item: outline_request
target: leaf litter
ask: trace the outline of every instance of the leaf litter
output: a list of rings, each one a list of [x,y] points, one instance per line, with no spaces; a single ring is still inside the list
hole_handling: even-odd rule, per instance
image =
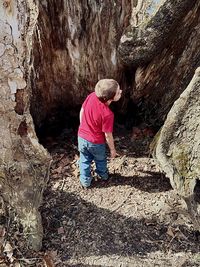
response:
[[[109,181],[101,181],[95,176],[90,189],[83,189],[80,185],[79,181],[77,139],[75,132],[66,130],[56,139],[48,138],[45,145],[51,154],[53,159],[48,186],[44,193],[44,198],[41,210],[43,220],[44,234],[42,251],[36,253],[26,248],[25,241],[20,233],[20,226],[13,223],[8,229],[2,224],[0,230],[1,249],[0,266],[9,266],[13,267],[24,266],[46,267],[89,266],[114,266],[142,266],[175,266],[179,267],[194,266],[200,266],[199,241],[195,238],[192,223],[186,215],[178,211],[185,208],[184,203],[171,187],[168,179],[159,169],[153,159],[149,157],[149,145],[153,137],[152,130],[141,130],[135,127],[131,133],[123,128],[117,129],[117,134],[115,138],[116,147],[119,154],[115,159],[108,159],[108,165],[110,176]],[[94,164],[92,172],[94,174]]]

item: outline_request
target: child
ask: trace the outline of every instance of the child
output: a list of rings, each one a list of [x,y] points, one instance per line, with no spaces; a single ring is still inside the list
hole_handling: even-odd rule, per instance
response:
[[[86,188],[90,186],[92,180],[91,173],[91,164],[94,159],[96,167],[95,171],[99,177],[103,180],[107,180],[108,178],[107,162],[106,157],[106,147],[105,143],[107,142],[110,150],[111,157],[113,158],[116,156],[116,152],[112,133],[113,131],[114,115],[109,106],[113,101],[117,101],[121,98],[122,90],[120,90],[119,84],[115,80],[111,79],[103,79],[99,80],[95,87],[95,92],[91,93],[86,99],[83,104],[80,113],[80,125],[78,131],[78,147],[80,154],[79,166],[80,170],[80,181],[82,186]]]

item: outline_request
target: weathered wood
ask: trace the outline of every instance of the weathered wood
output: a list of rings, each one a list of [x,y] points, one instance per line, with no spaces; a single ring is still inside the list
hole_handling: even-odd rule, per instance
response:
[[[160,0],[158,1],[152,0],[150,1],[138,1],[137,7],[133,9],[132,20],[132,24],[126,30],[126,31],[121,38],[120,43],[119,50],[121,57],[126,64],[131,65],[138,66],[144,65],[144,63],[148,63],[151,59],[165,48],[169,43],[175,29],[176,29],[183,17],[185,17],[190,10],[195,4],[196,0],[184,0],[180,1],[166,0]]]
[[[119,81],[123,73],[117,50],[120,38],[124,29],[129,25],[129,20],[131,16],[131,11],[135,1],[124,0],[116,1],[93,1],[71,0],[67,1],[59,0],[50,0],[46,1],[39,1],[39,14],[37,26],[34,33],[34,39],[33,58],[34,66],[33,93],[31,107],[31,111],[36,125],[40,126],[45,118],[56,114],[57,109],[74,109],[75,106],[81,104],[88,92],[93,90],[96,83],[100,78],[110,77]]]
[[[197,229],[200,230],[200,223],[197,211],[197,206],[195,202],[193,193],[197,178],[200,179],[200,101],[200,67],[195,71],[195,75],[186,89],[174,104],[169,113],[157,139],[154,151],[154,156],[163,170],[170,179],[171,184],[176,191],[185,199],[194,224]]]
[[[143,111],[145,110],[145,115],[148,121],[153,121],[159,124],[163,123],[167,114],[175,101],[186,88],[192,77],[195,70],[200,64],[200,1],[151,1],[144,1],[139,12],[140,15],[137,26],[128,29],[133,32],[129,41],[123,43],[122,40],[125,40],[126,32],[121,39],[121,43],[119,48],[120,54],[125,62],[132,65],[136,70],[132,80],[131,97],[135,103],[140,102]],[[148,8],[149,5],[153,5],[154,2],[158,2],[159,6],[154,6]],[[135,31],[139,34],[134,36]],[[134,70],[130,72],[134,74]]]
[[[71,108],[81,103],[86,94],[91,90],[98,79],[108,77],[116,79],[120,82],[122,87],[134,101],[145,97],[144,103],[148,101],[157,107],[156,114],[163,118],[174,101],[186,87],[194,70],[200,63],[199,39],[200,41],[199,15],[200,2],[195,0],[173,1],[168,0],[152,1],[87,1],[73,0],[67,1],[60,0],[36,1],[31,0],[25,1],[1,1],[0,12],[0,106],[1,119],[0,166],[1,185],[5,200],[14,208],[29,238],[31,245],[36,249],[41,248],[42,230],[41,219],[37,209],[41,203],[42,193],[48,179],[48,173],[50,158],[46,150],[38,143],[29,109],[31,104],[31,110],[36,126],[40,126],[45,118],[55,114],[54,109]],[[183,188],[183,196],[192,203],[191,191],[195,184],[194,179],[186,180],[188,185]],[[121,62],[121,57],[130,68],[128,80],[124,66]],[[128,32],[132,32],[131,41],[124,37]],[[158,6],[153,6],[150,13],[146,12],[152,4],[157,2]],[[176,177],[171,180],[174,187],[173,181],[181,179]],[[198,110],[195,104],[191,110]],[[181,151],[174,150],[174,156]],[[190,151],[186,151],[186,155],[191,155]],[[187,131],[181,129],[186,136]],[[126,28],[126,33],[120,38]]]
[[[153,115],[157,118],[158,124],[163,122],[174,101],[186,87],[190,80],[194,71],[200,63],[200,51],[199,47],[200,33],[199,23],[200,5],[199,1],[194,0],[174,1],[170,0],[106,1],[79,1],[48,0],[38,2],[39,16],[34,32],[32,85],[31,112],[36,126],[40,127],[45,119],[49,119],[53,124],[53,118],[57,118],[58,111],[63,114],[62,109],[70,111],[81,104],[86,95],[91,91],[99,78],[111,77],[118,80],[124,92],[123,104],[120,108],[126,110],[129,94],[135,103],[142,102],[143,110],[146,109],[145,117]],[[129,67],[128,75],[122,61]]]
[[[27,236],[28,241],[31,247],[37,250],[41,248],[42,236],[43,232],[40,213],[38,211],[42,198],[42,194],[48,179],[48,173],[50,161],[50,157],[45,149],[39,144],[35,134],[33,122],[29,110],[29,100],[31,92],[30,81],[30,74],[32,66],[30,62],[32,49],[32,35],[36,22],[38,14],[38,10],[33,0],[25,1],[5,1],[1,2],[0,11],[0,111],[0,123],[1,127],[0,134],[0,184],[4,200],[13,208],[24,229],[24,232]]]

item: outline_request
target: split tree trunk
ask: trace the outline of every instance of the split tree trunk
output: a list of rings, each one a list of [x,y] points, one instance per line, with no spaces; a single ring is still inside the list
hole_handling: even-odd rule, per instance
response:
[[[129,24],[132,9],[135,1],[123,0],[117,1],[111,0],[107,1],[57,0],[50,0],[46,1],[39,1],[39,12],[37,28],[34,34],[33,53],[33,64],[35,69],[32,89],[33,93],[31,101],[31,111],[35,123],[39,128],[45,120],[56,116],[59,112],[64,113],[62,110],[67,110],[72,115],[71,110],[75,110],[78,105],[82,104],[83,100],[94,87],[98,80],[106,77],[120,80],[123,74],[123,68],[121,65],[117,50],[122,33]]]
[[[31,101],[31,110],[36,126],[40,127],[44,121],[57,116],[57,111],[64,109],[70,111],[81,104],[86,95],[93,90],[94,86],[98,79],[108,77],[117,79],[124,91],[121,108],[125,113],[127,104],[130,98],[141,107],[146,114],[142,114],[149,120],[157,120],[159,125],[163,122],[173,103],[185,89],[190,81],[195,69],[200,65],[200,51],[199,47],[200,33],[200,3],[196,0],[186,0],[182,1],[164,0],[102,1],[79,1],[49,0],[38,2],[39,15],[36,29],[34,33],[33,54],[33,64],[34,68],[32,86],[33,93]]]

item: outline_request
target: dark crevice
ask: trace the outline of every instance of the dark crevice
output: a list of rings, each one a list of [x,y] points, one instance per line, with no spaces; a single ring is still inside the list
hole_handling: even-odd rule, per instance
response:
[[[28,127],[26,121],[27,120],[23,120],[20,124],[18,128],[18,134],[22,137],[26,137],[28,133]]]
[[[112,103],[110,107],[113,112],[114,112],[115,116],[115,128],[119,126],[120,128],[124,128],[125,130],[132,131],[136,126],[142,130],[145,128],[150,127],[155,134],[159,129],[161,125],[156,120],[153,116],[154,108],[152,107],[145,110],[145,106],[143,106],[142,101],[138,104],[134,103],[130,98],[125,105],[127,106],[123,106],[124,110],[120,109],[120,105],[122,105],[123,100],[119,103]],[[77,133],[79,124],[79,113],[81,106],[79,105],[70,110],[66,108],[62,107],[52,110],[50,114],[46,118],[46,119],[42,121],[39,127],[35,126],[36,133],[41,144],[45,144],[47,139],[50,137],[53,139],[55,139],[61,135],[65,130],[73,132],[75,134]]]
[[[200,181],[198,180],[196,180],[196,184],[194,189],[195,201],[200,204]]]
[[[25,104],[24,103],[24,90],[22,89],[17,89],[15,96],[16,101],[15,112],[19,115],[23,115],[24,113]]]
[[[37,126],[35,127],[36,133],[39,139],[40,143],[44,144],[45,143],[45,139],[49,137],[54,138],[58,137],[62,132],[65,129],[69,129],[67,130],[73,129],[74,132],[78,129],[79,119],[79,114],[80,106],[77,107],[73,107],[75,108],[70,110],[68,109],[63,107],[57,108],[51,111],[51,113],[47,116],[45,120],[42,121],[40,127]]]

